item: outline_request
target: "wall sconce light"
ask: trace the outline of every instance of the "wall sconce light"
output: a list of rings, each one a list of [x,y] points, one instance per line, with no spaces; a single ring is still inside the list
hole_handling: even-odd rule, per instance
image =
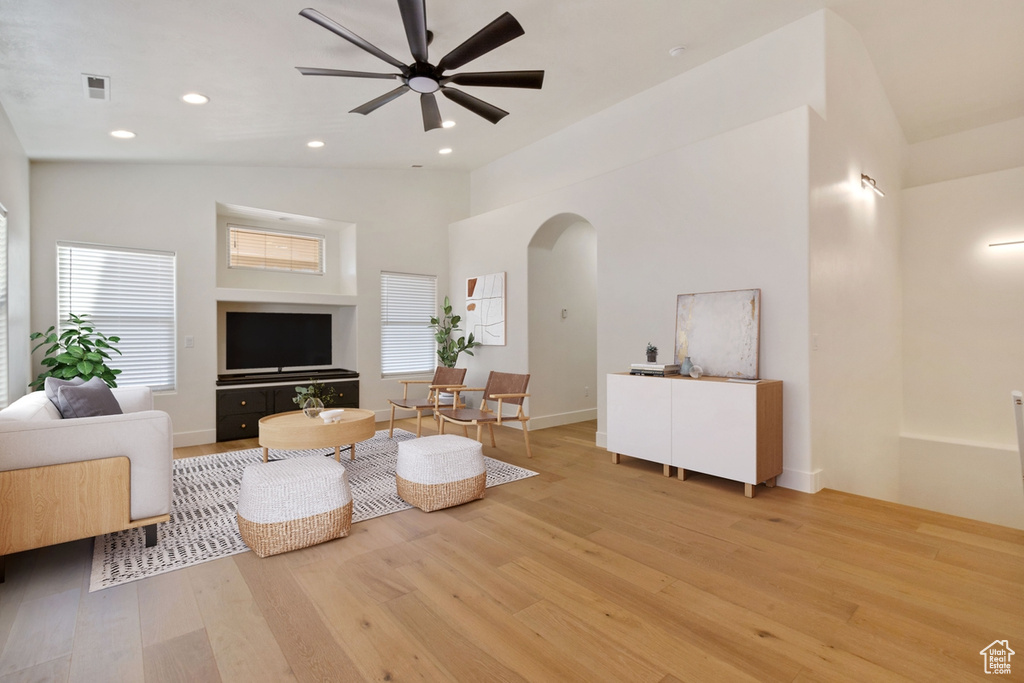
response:
[[[996,243],[991,243],[987,246],[992,247],[997,247],[1004,246],[1017,245],[1024,244],[1024,240],[1018,240],[1016,241],[1012,241]]]
[[[877,187],[876,180],[867,175],[862,173],[861,178],[861,183],[863,188],[869,189],[875,192],[879,197],[884,197],[884,192]]]

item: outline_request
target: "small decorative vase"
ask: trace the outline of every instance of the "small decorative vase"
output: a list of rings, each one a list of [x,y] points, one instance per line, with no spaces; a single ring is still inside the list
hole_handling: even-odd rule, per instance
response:
[[[320,399],[311,397],[306,399],[302,404],[302,408],[305,415],[310,418],[317,418],[324,409],[324,404]]]
[[[684,375],[689,375],[692,368],[693,368],[693,364],[689,356],[686,356],[680,366],[680,373]]]
[[[647,355],[647,362],[651,363],[655,363],[657,360],[657,352],[648,352]]]

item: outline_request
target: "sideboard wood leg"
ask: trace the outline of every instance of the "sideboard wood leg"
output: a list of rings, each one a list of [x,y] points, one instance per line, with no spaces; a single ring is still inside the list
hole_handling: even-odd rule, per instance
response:
[[[754,498],[754,485],[749,483],[744,484],[745,489],[744,493],[747,498]]]
[[[687,472],[684,468],[680,467],[678,468],[677,469],[677,478],[680,480],[685,480],[687,477]]]
[[[766,487],[771,488],[775,487],[776,485],[776,481],[777,477],[772,477],[765,481],[765,483]]]
[[[145,548],[154,547],[157,543],[157,525],[156,523],[144,526],[145,536]]]
[[[621,455],[618,453],[612,452],[611,455],[611,460],[612,464],[619,464],[621,460]]]
[[[671,477],[671,465],[669,464],[663,464],[663,476],[667,477]]]

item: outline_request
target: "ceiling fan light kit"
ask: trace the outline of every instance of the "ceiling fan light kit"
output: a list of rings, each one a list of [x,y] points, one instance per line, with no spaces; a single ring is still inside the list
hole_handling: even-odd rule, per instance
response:
[[[409,91],[419,94],[425,132],[444,127],[435,95],[438,91],[452,101],[493,123],[500,121],[508,112],[451,86],[505,87],[535,89],[542,88],[544,74],[543,70],[479,72],[470,72],[446,75],[447,71],[456,69],[524,34],[524,29],[512,15],[506,12],[448,53],[435,65],[429,62],[428,47],[433,36],[426,28],[425,0],[398,0],[406,35],[414,62],[407,65],[311,7],[303,9],[299,14],[398,69],[400,73],[381,73],[307,67],[296,67],[302,75],[400,80],[400,86],[354,109],[350,113],[368,114]]]

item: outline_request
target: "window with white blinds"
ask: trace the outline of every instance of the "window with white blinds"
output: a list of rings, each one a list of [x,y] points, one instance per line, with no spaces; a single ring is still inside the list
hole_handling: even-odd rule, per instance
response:
[[[390,376],[432,372],[436,366],[436,346],[433,330],[430,326],[430,318],[436,315],[436,276],[381,272],[381,364],[383,376]]]
[[[311,235],[270,231],[254,228],[229,224],[229,267],[292,272],[323,275],[324,271],[324,253],[325,237],[321,235]]]
[[[9,374],[8,297],[7,236],[7,215],[5,209],[0,204],[0,408],[8,406],[9,397],[8,390]]]
[[[117,336],[122,339],[116,345],[123,355],[111,353],[110,367],[123,371],[117,378],[118,386],[147,385],[155,391],[173,390],[175,386],[175,253],[143,251],[82,244],[58,243],[58,319],[63,323],[71,315],[88,315],[95,328],[108,336]]]

